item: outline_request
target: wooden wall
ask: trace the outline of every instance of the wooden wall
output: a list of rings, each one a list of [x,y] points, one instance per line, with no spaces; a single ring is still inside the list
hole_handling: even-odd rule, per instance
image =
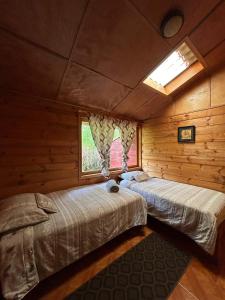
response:
[[[143,127],[142,135],[143,151],[142,156],[143,158],[142,163],[143,169],[151,175],[180,182],[184,182],[225,192],[225,87],[225,68],[222,68],[206,78],[201,80],[189,87],[181,94],[176,96],[172,104],[168,106],[166,110],[162,111],[160,117],[146,121]],[[196,144],[178,144],[177,139],[177,128],[186,125],[196,125]]]
[[[11,93],[5,95],[1,92],[0,99],[0,198],[19,193],[30,192],[39,192],[46,193],[75,186],[103,181],[103,177],[86,178],[82,179],[79,176],[79,145],[78,138],[79,134],[78,121],[78,111],[76,107],[50,102],[45,99],[23,96]]]
[[[33,192],[35,191],[46,192],[73,186],[78,184],[78,131],[77,112],[72,108],[65,106],[52,104],[35,99],[11,94],[12,95],[2,95],[0,98],[0,165],[0,198],[8,195],[25,192]]]
[[[13,194],[28,192],[38,192],[45,193],[68,188],[79,185],[90,184],[104,181],[104,177],[100,176],[86,176],[81,178],[79,175],[79,115],[78,108],[74,106],[54,102],[41,98],[30,97],[15,93],[4,93],[0,91],[0,199]],[[117,177],[116,173],[111,177]]]

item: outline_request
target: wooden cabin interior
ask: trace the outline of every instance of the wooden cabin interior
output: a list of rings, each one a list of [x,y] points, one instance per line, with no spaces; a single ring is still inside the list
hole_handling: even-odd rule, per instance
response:
[[[225,0],[116,0],[112,1],[94,0],[40,0],[0,0],[0,243],[0,278],[2,299],[28,299],[145,300],[221,300],[225,299],[225,49]]]

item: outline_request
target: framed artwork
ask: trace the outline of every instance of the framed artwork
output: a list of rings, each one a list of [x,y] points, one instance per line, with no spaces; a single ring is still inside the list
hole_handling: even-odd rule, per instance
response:
[[[184,127],[178,127],[178,142],[181,143],[195,143],[195,126],[188,126]]]

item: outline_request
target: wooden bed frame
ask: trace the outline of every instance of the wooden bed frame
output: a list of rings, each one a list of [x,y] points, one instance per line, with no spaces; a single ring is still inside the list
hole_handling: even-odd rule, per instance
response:
[[[218,234],[217,238],[215,254],[214,254],[213,258],[215,261],[215,262],[219,268],[220,269],[224,271],[225,271],[225,219],[220,225],[218,230]]]

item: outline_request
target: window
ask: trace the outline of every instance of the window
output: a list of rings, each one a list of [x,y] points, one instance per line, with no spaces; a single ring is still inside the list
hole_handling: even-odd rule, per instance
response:
[[[110,151],[110,168],[121,168],[122,158],[122,146],[120,136],[120,132],[118,128],[116,128],[114,132],[114,136]],[[136,166],[138,165],[137,158],[137,137],[135,136],[128,154],[129,157],[128,162],[128,167]]]
[[[88,121],[82,121],[81,125],[82,157],[82,172],[89,172],[94,173],[100,171],[100,157],[97,150],[92,136],[90,127]],[[114,132],[114,136],[110,151],[110,169],[120,169],[122,162],[122,147],[119,128],[116,128]],[[137,133],[130,148],[129,155],[128,166],[130,167],[134,167],[138,165],[138,152]]]
[[[203,65],[199,62],[197,57],[186,42],[183,42],[180,46],[167,57],[154,71],[149,74],[149,75],[143,82],[148,85],[156,89],[165,94],[168,94],[177,88],[186,81],[188,80],[196,74],[203,69]],[[185,76],[186,80],[183,79],[175,85],[171,91],[170,86],[168,90],[169,83],[170,83],[186,71],[187,75]],[[189,73],[191,69],[191,75]]]
[[[81,134],[82,140],[82,172],[93,171],[101,170],[100,169],[100,157],[95,145],[94,142],[91,132],[90,126],[89,126],[88,122],[83,122],[82,120],[82,130]]]

